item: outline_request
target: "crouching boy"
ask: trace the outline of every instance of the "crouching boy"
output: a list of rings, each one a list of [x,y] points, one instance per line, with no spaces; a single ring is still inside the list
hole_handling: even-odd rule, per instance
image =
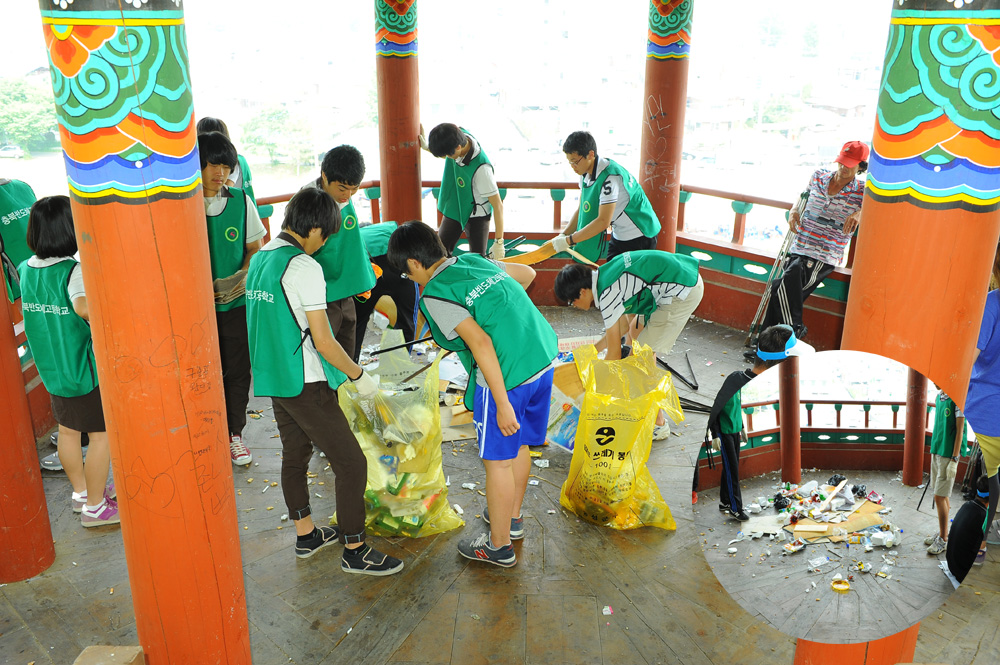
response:
[[[390,237],[387,254],[390,264],[423,287],[420,306],[436,342],[443,348],[457,352],[470,377],[465,399],[466,407],[473,411],[480,454],[485,466],[487,507],[483,517],[491,529],[478,537],[460,540],[458,547],[462,556],[504,567],[515,566],[516,556],[511,541],[524,538],[521,507],[530,469],[528,446],[544,443],[553,378],[552,362],[557,354],[557,335],[523,290],[534,277],[534,270],[527,266],[501,264],[472,253],[451,259],[435,230],[420,222],[409,222],[400,226]]]
[[[403,569],[403,562],[365,545],[365,513],[366,459],[339,406],[336,389],[348,378],[364,396],[375,394],[378,384],[350,358],[334,337],[326,311],[325,282],[321,266],[311,257],[340,226],[340,213],[333,199],[320,189],[306,189],[293,196],[286,209],[281,233],[252,258],[247,277],[247,316],[255,395],[271,397],[283,449],[281,477],[282,491],[297,534],[295,554],[306,559],[337,539],[344,544],[342,571],[371,575],[389,575]],[[335,489],[339,527],[313,525],[306,477],[313,444],[324,452],[336,476]]]

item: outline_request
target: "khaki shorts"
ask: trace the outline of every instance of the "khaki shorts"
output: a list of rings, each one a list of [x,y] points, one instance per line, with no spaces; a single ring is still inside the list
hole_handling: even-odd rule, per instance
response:
[[[649,346],[656,352],[664,354],[669,353],[690,317],[702,300],[704,293],[704,285],[700,274],[696,285],[692,287],[685,300],[674,298],[669,305],[659,307],[651,316],[637,338],[639,343]]]
[[[995,437],[977,434],[976,436],[983,458],[985,470],[987,477],[992,477],[997,474],[1000,464],[1000,436]]]
[[[950,458],[932,454],[931,459],[930,482],[934,496],[949,497],[952,493],[956,476],[958,462],[954,461]]]

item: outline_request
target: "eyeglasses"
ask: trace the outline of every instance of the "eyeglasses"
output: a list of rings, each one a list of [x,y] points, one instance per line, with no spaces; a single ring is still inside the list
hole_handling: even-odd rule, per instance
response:
[[[580,156],[579,158],[574,161],[572,160],[568,160],[569,166],[573,167],[577,166],[584,158],[584,156]]]

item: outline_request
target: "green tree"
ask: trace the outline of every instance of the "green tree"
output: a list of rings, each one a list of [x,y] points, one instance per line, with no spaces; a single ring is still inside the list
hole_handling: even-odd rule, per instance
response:
[[[38,147],[44,142],[46,133],[57,130],[57,118],[50,90],[45,87],[33,84],[23,79],[8,78],[0,80],[0,98],[3,102],[0,106],[0,134],[5,142],[19,146],[27,152],[33,146]]]
[[[266,151],[272,164],[290,162],[298,166],[311,165],[315,159],[311,130],[307,121],[284,107],[269,107],[261,111],[243,126],[242,145]]]

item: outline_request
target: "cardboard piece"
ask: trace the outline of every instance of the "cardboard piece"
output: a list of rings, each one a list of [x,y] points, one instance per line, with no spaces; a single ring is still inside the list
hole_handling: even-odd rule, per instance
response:
[[[74,662],[74,665],[144,665],[143,650],[137,646],[91,646],[84,649]]]
[[[871,502],[865,502],[848,520],[838,523],[822,523],[808,518],[802,519],[794,526],[793,534],[797,537],[801,537],[811,542],[815,542],[820,539],[827,538],[832,542],[843,542],[846,537],[833,535],[835,529],[843,529],[849,534],[873,526],[880,525],[884,522],[877,513],[882,507]],[[823,530],[815,530],[814,526],[822,526]],[[792,530],[793,525],[788,525],[787,529]]]

